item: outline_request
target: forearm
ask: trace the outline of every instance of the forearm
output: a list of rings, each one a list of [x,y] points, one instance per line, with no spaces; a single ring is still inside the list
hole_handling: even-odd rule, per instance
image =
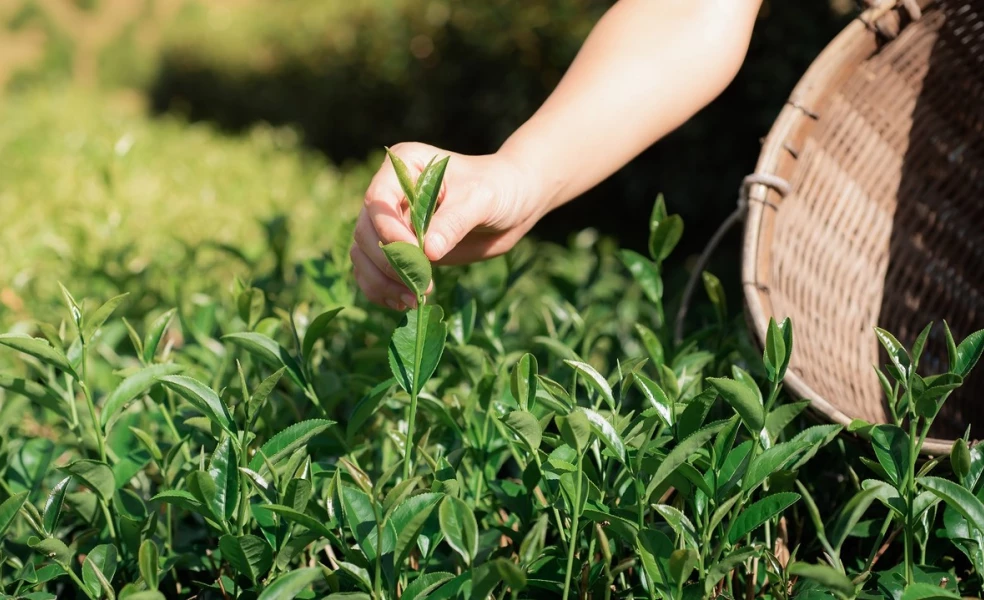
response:
[[[536,114],[505,142],[499,153],[525,168],[545,212],[567,202],[601,182],[663,136],[679,126],[721,93],[733,78],[744,59],[760,0],[620,0],[597,24],[560,84]]]

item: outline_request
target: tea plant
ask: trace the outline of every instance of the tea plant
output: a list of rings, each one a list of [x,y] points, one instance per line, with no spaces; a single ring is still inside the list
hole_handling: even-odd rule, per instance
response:
[[[235,282],[229,298],[190,297],[142,322],[112,318],[129,297],[91,306],[64,291],[67,319],[0,337],[21,358],[16,370],[1,376],[0,433],[0,597],[21,598],[406,598],[851,598],[890,591],[894,597],[925,598],[949,594],[958,583],[955,568],[945,590],[926,564],[941,501],[943,534],[969,560],[968,574],[981,574],[981,448],[956,445],[952,460],[958,481],[933,476],[914,459],[944,398],[980,358],[981,332],[952,347],[951,373],[933,378],[915,375],[922,342],[909,354],[896,343],[889,369],[895,425],[852,427],[874,442],[876,475],[829,521],[819,515],[816,482],[798,477],[841,431],[838,425],[801,426],[807,402],[782,403],[782,383],[794,351],[793,323],[771,321],[762,354],[751,353],[734,331],[720,281],[705,273],[712,323],[675,345],[664,313],[663,264],[682,234],[682,221],[658,201],[651,216],[649,256],[624,250],[617,255],[637,285],[629,288],[610,249],[584,235],[562,254],[545,247],[466,269],[434,271],[421,250],[448,160],[433,161],[414,182],[399,159],[391,156],[408,202],[417,244],[391,244],[382,249],[417,301],[396,324],[391,313],[352,303],[346,264],[329,256],[298,268],[301,288],[314,297],[286,308],[270,301],[298,297],[291,293],[268,293],[264,280]],[[901,580],[843,552],[876,498],[889,510],[871,556],[895,530],[908,532]],[[802,529],[804,513],[818,530],[819,558]],[[965,577],[962,591],[980,589]]]

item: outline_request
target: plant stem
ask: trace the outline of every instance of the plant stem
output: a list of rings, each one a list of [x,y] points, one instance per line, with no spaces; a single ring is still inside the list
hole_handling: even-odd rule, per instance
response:
[[[425,335],[424,327],[425,327],[423,307],[424,295],[419,295],[417,299],[416,320],[416,333],[413,377],[411,382],[411,398],[409,410],[406,443],[404,470],[404,480],[409,480],[413,470],[412,456],[413,452],[413,437],[416,414],[420,373]]]
[[[909,467],[907,476],[906,495],[906,518],[904,535],[905,551],[905,571],[907,585],[911,585],[913,581],[914,543],[914,536],[916,524],[914,519],[915,481],[916,454],[917,419],[913,411],[910,407],[909,458]],[[909,404],[914,403],[910,394]]]
[[[116,530],[112,516],[109,510],[108,501],[99,500],[99,504],[107,523],[108,530],[111,538],[118,546],[119,544],[117,537]]]
[[[577,464],[575,490],[575,496],[572,508],[570,535],[569,537],[570,541],[568,548],[568,555],[563,599],[567,600],[569,596],[575,550],[577,545],[577,536],[582,490],[583,456],[579,454]]]
[[[98,600],[98,596],[94,596],[89,589],[75,573],[70,565],[63,565],[63,570],[66,572],[76,585],[78,589],[82,590],[89,599],[93,600]]]
[[[82,378],[79,383],[85,398],[95,434],[97,442],[99,455],[100,459],[103,463],[107,463],[104,435],[100,424],[96,414],[96,410],[94,404],[88,384],[87,367],[88,359],[88,346],[83,339],[81,355],[81,360]]]
[[[240,485],[240,495],[239,512],[237,520],[237,531],[239,536],[243,536],[247,515],[247,511],[249,500],[249,487],[245,477],[240,475],[239,479]],[[246,440],[246,435],[244,432],[241,436],[239,455],[241,468],[248,468],[248,456]]]

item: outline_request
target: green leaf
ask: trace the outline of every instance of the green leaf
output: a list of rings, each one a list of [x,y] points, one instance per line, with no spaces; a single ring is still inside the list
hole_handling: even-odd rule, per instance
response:
[[[377,385],[359,400],[352,412],[346,425],[346,435],[351,440],[357,433],[361,431],[363,426],[375,412],[392,387],[396,383],[396,379],[391,377]]]
[[[208,474],[216,484],[215,508],[217,515],[227,520],[231,520],[235,514],[239,496],[239,476],[237,455],[231,439],[227,435],[223,437],[212,454],[208,468]]]
[[[907,433],[899,427],[894,425],[877,425],[871,431],[871,441],[877,459],[887,475],[890,483],[897,489],[901,489],[906,482],[908,470],[910,466],[910,458],[909,437]]]
[[[106,302],[90,315],[85,320],[82,332],[82,336],[84,340],[89,341],[97,331],[106,321],[118,307],[129,293],[124,293],[113,298]]]
[[[267,586],[259,596],[257,600],[291,600],[296,597],[318,580],[323,578],[322,569],[318,567],[300,569],[288,572],[280,576]]]
[[[766,418],[766,429],[772,439],[776,439],[783,430],[801,413],[810,405],[810,400],[803,401],[785,404],[781,404],[770,412]]]
[[[765,424],[765,410],[759,398],[748,386],[736,380],[724,378],[708,378],[707,380],[739,415],[745,425],[754,436],[758,436]]]
[[[63,567],[68,568],[71,561],[74,556],[72,552],[63,542],[57,539],[49,537],[38,541],[36,537],[29,540],[29,546],[41,555],[54,561]]]
[[[564,416],[557,416],[556,420],[563,440],[579,454],[583,453],[589,446],[592,429],[591,424],[586,414],[580,410],[575,410],[568,415]]]
[[[519,410],[514,410],[506,415],[501,421],[520,438],[531,452],[537,452],[542,439],[542,433],[539,422],[532,413]]]
[[[601,415],[592,409],[586,408],[581,408],[577,410],[581,410],[587,417],[593,431],[615,455],[624,465],[626,460],[624,442],[612,424]]]
[[[397,274],[415,296],[419,298],[423,297],[429,287],[432,277],[432,266],[421,248],[416,245],[406,242],[398,241],[380,246],[386,258]]]
[[[956,349],[956,359],[951,368],[951,372],[965,378],[971,371],[984,353],[984,330],[980,330],[971,334],[962,341]]]
[[[145,583],[150,590],[157,590],[159,586],[160,563],[158,546],[150,539],[142,541],[139,549],[138,560],[140,573]]]
[[[534,405],[537,391],[537,383],[538,365],[536,359],[532,354],[525,353],[516,364],[512,372],[511,379],[511,389],[513,396],[524,411],[530,411]]]
[[[407,586],[399,600],[423,600],[429,596],[429,594],[454,577],[451,573],[443,572],[430,572],[419,576]]]
[[[262,508],[271,512],[279,515],[290,522],[295,523],[332,540],[336,538],[333,532],[323,523],[314,517],[290,507],[276,504],[267,504],[262,506]]]
[[[206,510],[196,498],[196,497],[186,490],[165,490],[154,496],[152,500],[171,504],[183,509],[199,514],[208,515],[202,511]]]
[[[857,593],[856,588],[851,579],[842,573],[828,566],[824,565],[795,562],[789,566],[787,570],[789,574],[814,581],[832,590],[849,597],[854,597]]]
[[[673,413],[672,404],[662,389],[657,383],[640,373],[633,374],[633,383],[642,393],[650,407],[654,408],[658,416],[665,426],[673,426]]]
[[[656,306],[660,305],[663,294],[663,283],[658,267],[642,255],[630,250],[620,250],[619,257],[640,287],[648,300]]]
[[[161,339],[177,309],[170,309],[155,319],[148,329],[143,344],[143,355],[145,362],[152,363],[155,356]]]
[[[311,439],[327,430],[335,422],[325,419],[311,419],[294,424],[275,435],[260,447],[249,463],[249,468],[260,474],[265,467],[264,457],[274,466],[300,448],[306,445]]]
[[[669,452],[654,474],[647,488],[645,498],[649,499],[653,492],[679,467],[690,459],[704,444],[710,440],[722,429],[727,425],[729,421],[718,421],[704,427],[683,440]]]
[[[687,581],[697,565],[700,557],[696,550],[690,548],[675,550],[671,555],[669,561],[669,571],[673,580],[677,585],[681,585]]]
[[[922,582],[914,582],[906,587],[901,597],[901,600],[943,600],[955,598],[956,599],[963,598],[959,594],[934,584]]]
[[[250,426],[262,406],[273,391],[286,371],[286,367],[282,367],[266,378],[258,385],[250,397],[248,403],[247,410],[250,420]]]
[[[224,522],[222,510],[218,501],[218,490],[217,483],[204,471],[193,471],[187,476],[186,481],[188,490],[203,508],[206,512],[202,514],[208,517],[221,526]]]
[[[168,600],[165,596],[158,591],[152,590],[145,590],[143,591],[137,592],[128,595],[120,600]]]
[[[36,404],[53,412],[66,420],[71,420],[70,409],[68,404],[52,390],[48,386],[29,380],[5,374],[0,374],[0,387],[25,397]]]
[[[104,402],[100,420],[101,426],[105,428],[110,419],[114,415],[128,403],[146,394],[155,385],[160,383],[159,378],[170,375],[174,375],[182,371],[183,367],[177,364],[170,363],[168,364],[159,364],[146,367],[127,377],[117,386]]]
[[[77,381],[79,377],[72,367],[63,351],[52,346],[48,341],[21,334],[2,334],[0,338],[0,345],[7,346],[22,353],[32,356],[43,362],[71,375]]]
[[[656,229],[652,231],[649,241],[649,246],[650,254],[654,260],[661,261],[666,259],[678,243],[683,233],[684,225],[682,218],[678,215],[671,215],[660,221]]]
[[[436,207],[441,186],[450,156],[431,164],[421,173],[417,181],[415,189],[416,198],[411,211],[411,220],[419,241],[423,239],[427,231]]]
[[[791,492],[781,492],[766,497],[744,508],[731,526],[729,534],[729,541],[733,544],[762,525],[770,519],[778,515],[784,510],[799,500],[801,496],[797,493]]]
[[[669,583],[669,562],[673,549],[673,544],[665,534],[655,529],[640,530],[636,550],[640,558],[644,569],[651,580],[656,584]]]
[[[727,302],[724,288],[718,277],[707,271],[701,272],[705,290],[715,310],[719,322],[724,323],[727,317]]]
[[[395,546],[395,564],[399,570],[412,550],[427,521],[442,498],[444,494],[436,493],[424,493],[410,497],[397,507],[390,519],[397,533],[397,538]]]
[[[273,563],[273,555],[271,547],[262,539],[253,535],[245,535],[237,537],[232,535],[223,535],[218,542],[224,557],[238,573],[246,577],[255,585],[259,579],[268,573]]]
[[[81,483],[90,489],[104,501],[108,501],[112,498],[116,488],[114,476],[111,468],[104,463],[93,460],[78,460],[61,469],[75,478]]]
[[[908,352],[900,342],[890,333],[883,329],[876,327],[875,330],[877,338],[886,351],[892,364],[898,371],[904,379],[908,377],[911,364],[911,358]]]
[[[770,318],[766,338],[765,350],[763,357],[765,367],[770,381],[775,382],[779,381],[778,377],[784,365],[787,361],[785,342],[783,334],[774,318]]]
[[[408,393],[419,392],[434,373],[439,363],[444,350],[447,333],[447,327],[443,321],[443,311],[438,305],[425,305],[417,309],[408,311],[403,324],[395,330],[389,344],[388,357],[391,370],[398,383]],[[418,319],[422,320],[424,325],[423,333],[424,337],[419,373],[415,372],[416,339],[418,334]]]
[[[406,165],[399,157],[386,148],[386,152],[394,169],[399,183],[411,208],[415,206],[416,201],[415,188]]]
[[[533,342],[546,348],[550,354],[563,360],[581,361],[581,360],[575,351],[560,341],[546,336],[534,336]],[[537,378],[542,384],[543,377]]]
[[[161,382],[171,389],[176,392],[207,417],[228,433],[235,437],[237,432],[236,424],[230,415],[226,406],[215,392],[210,388],[196,380],[186,376],[176,375],[167,375],[159,378]]]
[[[374,562],[379,554],[385,559],[395,551],[397,536],[392,520],[384,523],[381,549],[378,549],[379,540],[373,502],[364,492],[348,485],[340,485],[339,492],[342,508],[347,525],[366,558],[370,562]]]
[[[53,487],[46,500],[43,512],[43,529],[50,535],[54,532],[60,518],[68,485],[72,477],[65,477]],[[3,535],[4,529],[2,515],[4,509],[0,505],[0,536]]]
[[[461,556],[466,564],[471,565],[478,552],[478,526],[474,515],[470,507],[460,499],[448,495],[441,503],[439,510],[439,520],[441,531],[449,545]]]
[[[830,530],[830,542],[834,549],[838,552],[857,524],[862,518],[870,506],[876,500],[877,490],[863,489],[850,498],[840,511]]]
[[[302,347],[302,354],[305,358],[309,359],[313,350],[315,343],[324,336],[329,325],[337,315],[341,312],[342,308],[338,307],[324,312],[317,316],[310,324],[305,332]]]
[[[565,360],[566,364],[582,375],[601,396],[612,410],[615,410],[615,402],[612,389],[605,378],[589,364],[582,362],[569,360]]]
[[[653,364],[658,368],[665,363],[665,357],[664,348],[655,333],[643,325],[636,323],[635,329],[641,340]]]
[[[237,298],[237,306],[240,318],[246,323],[249,329],[254,328],[264,314],[266,305],[266,299],[263,291],[255,287],[251,287],[242,291]]]
[[[163,462],[163,455],[155,440],[149,434],[142,430],[134,427],[127,428],[134,434],[149,453],[154,460],[158,462]]]
[[[265,363],[275,368],[286,367],[291,378],[299,387],[304,387],[306,383],[300,367],[296,361],[286,350],[270,337],[256,332],[229,333],[221,338],[227,340],[242,348]]]
[[[100,597],[100,591],[104,592],[108,598],[114,599],[115,595],[111,583],[116,571],[118,558],[116,549],[113,545],[104,544],[95,547],[88,553],[83,563],[82,570],[83,580],[86,587],[93,596]]]
[[[696,529],[690,520],[683,512],[676,508],[665,504],[653,504],[653,509],[662,516],[667,523],[676,534],[683,537],[691,546],[695,547],[698,545]]]
[[[3,536],[14,520],[27,498],[29,493],[25,491],[16,494],[10,497],[0,505],[0,539],[4,539]]]
[[[973,526],[984,533],[984,503],[970,491],[956,483],[948,480],[936,477],[922,477],[917,480],[917,483],[940,498],[951,508],[961,515]]]
[[[780,443],[764,451],[752,459],[749,465],[748,470],[742,481],[742,490],[747,492],[754,489],[763,482],[773,473],[781,469],[799,453],[811,445],[809,440],[800,440]]]
[[[755,548],[745,548],[734,552],[708,567],[706,575],[704,577],[704,589],[705,597],[711,597],[714,587],[736,567],[759,553]]]

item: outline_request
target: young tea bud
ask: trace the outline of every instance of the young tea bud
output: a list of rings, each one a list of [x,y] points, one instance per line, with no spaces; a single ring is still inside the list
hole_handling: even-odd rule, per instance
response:
[[[971,460],[969,448],[966,441],[962,439],[957,439],[953,445],[951,450],[950,459],[952,468],[957,477],[961,479],[965,478],[970,473],[971,467]]]

